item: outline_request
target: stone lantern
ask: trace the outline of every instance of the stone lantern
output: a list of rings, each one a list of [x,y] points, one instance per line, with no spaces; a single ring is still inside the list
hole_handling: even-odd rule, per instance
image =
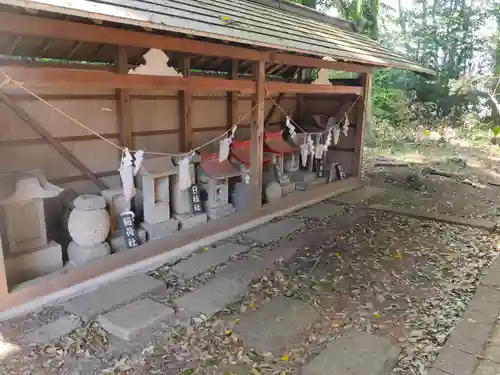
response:
[[[169,156],[145,158],[142,162],[142,166],[138,174],[137,184],[142,190],[142,196],[144,220],[139,226],[146,231],[148,240],[162,238],[179,230],[179,221],[171,217],[170,202],[170,192],[171,178],[176,175],[177,171]]]
[[[235,212],[235,207],[229,201],[229,178],[241,176],[241,172],[227,160],[219,163],[219,153],[202,155],[202,160],[198,172],[199,180],[202,188],[206,193],[205,211],[210,219],[215,219],[228,216]]]
[[[9,284],[13,285],[59,270],[63,265],[61,244],[48,240],[43,199],[57,197],[63,190],[47,181],[39,170],[35,170],[21,171],[0,174],[0,235],[2,239],[2,250],[4,254],[7,277]]]

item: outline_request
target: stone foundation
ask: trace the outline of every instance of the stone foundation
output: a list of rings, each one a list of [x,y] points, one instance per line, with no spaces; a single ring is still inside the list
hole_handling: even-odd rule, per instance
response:
[[[8,282],[12,286],[34,278],[36,278],[58,270],[63,267],[62,252],[61,245],[53,241],[49,241],[48,245],[40,249],[33,251],[16,254],[6,257],[5,262]]]
[[[209,219],[211,219],[211,220],[220,218],[228,216],[234,213],[235,212],[235,208],[232,204],[229,203],[215,207],[210,207],[206,209],[206,213]]]
[[[147,240],[149,241],[165,237],[179,230],[179,221],[175,219],[171,219],[162,223],[154,224],[143,222],[140,224],[140,228],[144,230],[147,236]]]
[[[179,221],[180,225],[180,229],[189,229],[200,225],[206,223],[208,219],[207,214],[203,213],[199,213],[201,214],[175,214],[174,217]]]
[[[327,180],[326,178],[319,178],[309,182],[296,182],[295,186],[296,190],[300,190],[303,191],[308,190],[314,187],[314,186],[326,184]]]
[[[96,259],[104,257],[111,254],[111,250],[110,246],[106,242],[98,244],[93,246],[85,247],[80,246],[76,243],[73,240],[69,245],[67,250],[68,254],[69,262],[72,265],[83,265],[88,263]]]
[[[109,239],[109,241],[111,248],[112,253],[117,253],[123,251],[132,250],[128,248],[127,247],[124,238],[121,234],[117,232],[116,234]],[[137,236],[140,244],[142,245],[146,243],[147,241],[147,234],[145,230],[141,229],[137,229]],[[151,224],[147,224],[145,225],[149,225]]]

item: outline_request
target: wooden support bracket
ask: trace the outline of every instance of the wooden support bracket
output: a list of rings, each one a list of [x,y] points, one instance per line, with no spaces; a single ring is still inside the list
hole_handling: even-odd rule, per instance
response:
[[[95,174],[78,159],[58,141],[40,124],[30,115],[26,111],[13,101],[11,99],[4,91],[0,89],[0,100],[4,102],[7,106],[25,121],[32,129],[49,143],[66,159],[79,170],[97,186],[101,189],[108,189],[108,186],[103,182],[97,178]]]
[[[133,117],[130,100],[130,91],[127,89],[123,89],[116,89],[117,99],[116,106],[117,104],[117,119],[121,145],[130,149],[133,149],[133,140],[132,136],[133,128]],[[118,46],[116,58],[116,69],[118,73],[127,74],[128,70],[128,56],[126,48]]]
[[[256,90],[252,102],[252,107],[256,106],[253,112],[253,123],[251,129],[251,163],[250,167],[251,183],[251,207],[257,209],[262,207],[263,172],[263,138],[264,128],[265,94],[266,77],[265,76],[265,62],[259,61],[254,63],[253,68],[253,78],[256,84]]]
[[[193,138],[192,115],[192,90],[183,90],[179,92],[180,116],[180,146],[182,151],[185,152],[189,151],[193,149]],[[189,78],[191,74],[191,57],[184,57],[182,61],[182,73],[185,78]]]

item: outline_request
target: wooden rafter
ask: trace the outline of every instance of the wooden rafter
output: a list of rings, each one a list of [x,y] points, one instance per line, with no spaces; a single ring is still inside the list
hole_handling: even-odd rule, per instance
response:
[[[0,100],[4,102],[7,106],[27,123],[32,129],[49,143],[67,160],[78,169],[97,186],[101,189],[108,189],[108,186],[102,181],[97,178],[95,174],[78,159],[59,142],[40,124],[30,115],[26,111],[13,101],[11,99],[4,91],[0,89]]]
[[[45,39],[41,46],[40,50],[37,54],[37,57],[43,57],[48,50],[49,50],[51,43],[52,39]]]
[[[102,45],[93,57],[94,62],[96,60],[97,60],[106,49],[109,46],[106,44],[102,44]]]
[[[270,122],[277,108],[277,105],[279,105],[285,96],[284,93],[280,93],[276,101],[276,103],[274,103],[266,116],[264,123],[264,126],[267,126]],[[288,80],[288,82],[295,80],[298,74],[300,68],[296,68],[294,73]]]
[[[22,39],[22,36],[19,36],[15,37],[5,52],[6,55],[14,55],[15,50],[16,50],[20,43]]]
[[[78,50],[82,45],[84,43],[80,42],[75,42],[71,50],[66,58],[66,60],[71,60],[71,59]]]

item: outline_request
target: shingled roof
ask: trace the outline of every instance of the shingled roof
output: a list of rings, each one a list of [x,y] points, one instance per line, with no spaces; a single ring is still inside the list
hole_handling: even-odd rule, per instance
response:
[[[433,71],[424,67],[385,47],[365,36],[350,30],[349,23],[326,15],[314,10],[283,0],[115,0],[0,0],[0,4],[19,6],[29,10],[41,10],[65,15],[112,22],[128,25],[140,26],[144,28],[185,34],[194,37],[200,37],[249,45],[262,48],[292,52],[334,60],[351,62],[380,67],[394,67],[432,75]]]

